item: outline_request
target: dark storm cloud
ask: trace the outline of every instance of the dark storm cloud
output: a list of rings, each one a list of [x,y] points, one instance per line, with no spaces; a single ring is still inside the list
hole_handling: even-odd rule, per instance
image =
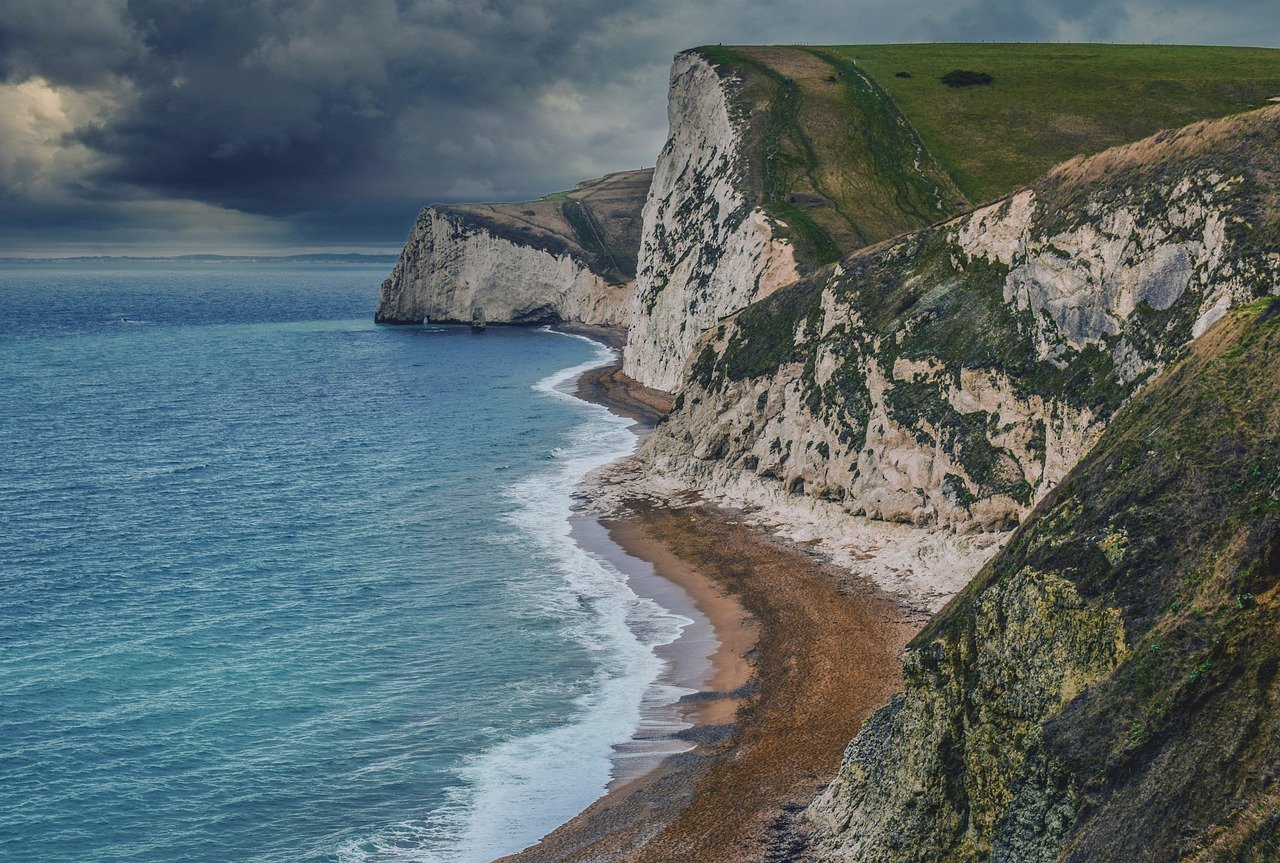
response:
[[[707,42],[842,42],[935,39],[1102,39],[1276,43],[1277,29],[1262,3],[1208,4],[1040,0],[960,0],[951,4],[766,0],[362,0],[0,0],[0,150],[0,249],[34,242],[156,243],[167,235],[172,243],[395,244],[423,201],[518,198],[541,194],[609,170],[652,164],[665,132],[665,76],[672,52]]]

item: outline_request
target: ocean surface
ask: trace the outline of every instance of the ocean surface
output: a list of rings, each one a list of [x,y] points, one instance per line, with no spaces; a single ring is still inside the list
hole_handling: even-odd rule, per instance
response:
[[[611,751],[637,728],[643,699],[663,698],[654,646],[673,641],[689,620],[635,594],[617,569],[570,539],[571,490],[586,471],[629,451],[636,441],[626,422],[564,394],[564,384],[609,354],[586,340],[544,331],[494,328],[479,336],[459,327],[386,328],[370,323],[383,269],[360,266],[131,264],[113,269],[102,265],[0,265],[0,862],[483,861],[529,844],[600,796],[611,776]]]

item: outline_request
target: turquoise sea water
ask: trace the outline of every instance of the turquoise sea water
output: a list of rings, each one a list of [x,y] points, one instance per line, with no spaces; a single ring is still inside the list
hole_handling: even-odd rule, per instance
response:
[[[114,269],[81,265],[0,267],[0,861],[480,861],[527,845],[600,795],[610,775],[610,747],[628,737],[661,666],[651,647],[674,639],[686,621],[633,594],[617,570],[572,544],[568,520],[571,490],[584,471],[629,450],[635,440],[626,423],[555,389],[604,353],[586,340],[524,329],[380,328],[369,322],[382,270],[357,267],[225,265],[202,269],[136,264]]]

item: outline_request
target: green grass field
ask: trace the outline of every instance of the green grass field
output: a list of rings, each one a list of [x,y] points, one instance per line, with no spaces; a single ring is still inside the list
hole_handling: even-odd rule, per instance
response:
[[[1160,130],[1261,107],[1280,94],[1280,50],[1224,47],[974,43],[805,47],[763,46],[709,46],[697,50],[713,63],[741,80],[741,96],[753,115],[748,171],[766,210],[786,223],[804,265],[826,264],[862,247],[950,216],[1013,191],[1063,160],[1139,139]],[[952,89],[939,79],[957,69],[988,73],[991,84]]]
[[[1260,107],[1280,94],[1280,50],[1256,48],[1080,44],[931,44],[830,47],[817,51],[853,62],[867,72],[890,96],[966,196],[976,204],[1007,194],[1068,157],[1139,139],[1157,131]],[[938,79],[955,68],[987,72],[995,78],[991,85],[952,89]]]

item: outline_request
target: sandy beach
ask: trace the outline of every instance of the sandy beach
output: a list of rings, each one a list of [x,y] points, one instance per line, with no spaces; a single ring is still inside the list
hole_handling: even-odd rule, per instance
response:
[[[633,500],[622,515],[597,523],[626,554],[650,564],[655,575],[677,585],[710,626],[713,644],[682,638],[665,652],[676,678],[693,673],[701,655],[701,687],[677,705],[690,727],[677,735],[687,748],[616,780],[607,795],[533,847],[504,859],[512,863],[552,863],[556,861],[660,861],[793,859],[804,847],[804,824],[798,813],[835,773],[845,747],[871,712],[887,701],[900,682],[899,655],[921,621],[868,581],[824,562],[805,549],[746,524],[732,511],[706,505],[671,508]],[[616,364],[589,371],[579,381],[576,394],[650,426],[668,406],[630,384]]]
[[[537,845],[507,859],[523,863],[596,860],[683,861],[692,859],[749,860],[802,841],[803,826],[793,817],[833,775],[845,747],[870,712],[886,701],[899,683],[899,653],[918,626],[890,598],[798,548],[741,525],[731,512],[704,506],[671,509],[636,503],[630,515],[605,522],[613,540],[700,599],[722,642],[716,673],[728,687],[748,681],[746,691],[728,699],[712,694],[707,713],[691,712],[700,723],[684,735],[699,746],[665,760],[654,770],[616,789]],[[745,626],[738,607],[750,617]]]

